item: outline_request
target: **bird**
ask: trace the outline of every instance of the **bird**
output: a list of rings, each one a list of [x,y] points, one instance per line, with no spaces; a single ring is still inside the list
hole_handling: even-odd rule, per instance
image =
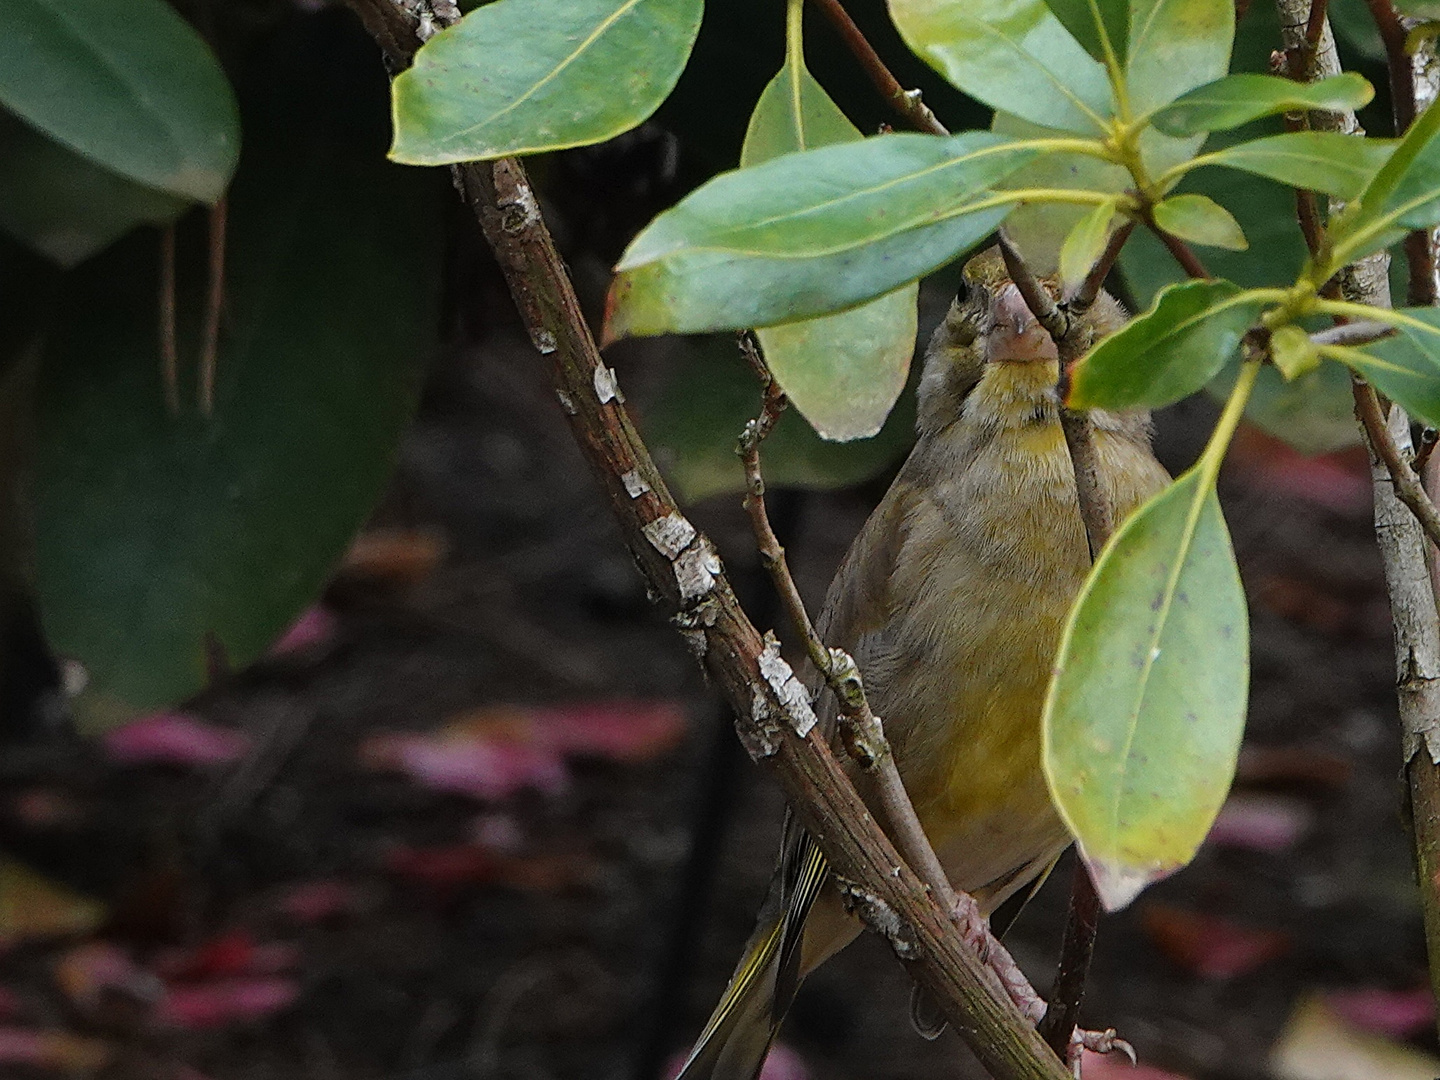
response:
[[[815,626],[825,644],[852,654],[922,826],[954,888],[972,896],[984,919],[1012,897],[1022,904],[1071,842],[1052,803],[1041,765],[1041,713],[1065,620],[1092,564],[1056,394],[1059,352],[1012,282],[997,248],[989,248],[964,265],[961,289],[928,344],[917,389],[916,442],[879,505],[868,518],[832,580]],[[767,899],[740,963],[676,1080],[755,1080],[802,978],[859,936],[862,923],[846,909],[815,843],[791,816]],[[1118,522],[1171,480],[1152,452],[1149,413],[1091,411],[1100,481]],[[1103,290],[1085,314],[1096,341],[1123,326],[1128,316],[1115,299]],[[808,681],[820,718],[834,730],[835,701],[813,669]],[[884,821],[864,774],[851,770],[860,794]]]

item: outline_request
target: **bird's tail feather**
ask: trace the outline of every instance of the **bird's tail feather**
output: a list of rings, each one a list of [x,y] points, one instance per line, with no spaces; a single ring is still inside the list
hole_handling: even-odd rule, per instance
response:
[[[808,835],[801,833],[775,884],[784,895],[777,896],[774,892],[726,990],[676,1080],[756,1080],[802,976],[799,968],[805,920],[828,873],[825,859]]]

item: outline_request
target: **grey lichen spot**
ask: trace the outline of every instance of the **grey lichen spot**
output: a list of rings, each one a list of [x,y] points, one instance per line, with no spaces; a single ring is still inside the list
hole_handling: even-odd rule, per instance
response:
[[[687,648],[697,660],[703,661],[706,655],[708,647],[706,635],[702,629],[686,629],[682,628],[680,632]]]
[[[765,645],[758,661],[760,674],[770,686],[785,707],[793,722],[795,733],[802,738],[806,737],[817,721],[808,693],[789,665],[780,654],[780,643],[772,631],[767,631],[764,639]]]
[[[682,600],[693,601],[707,594],[714,588],[716,576],[722,571],[719,556],[703,537],[698,542],[674,558],[674,568]]]
[[[572,416],[577,414],[578,410],[572,398],[562,389],[557,389],[556,394],[562,408],[567,414]]]
[[[669,559],[674,560],[693,542],[697,534],[693,525],[681,513],[673,512],[650,522],[643,527],[644,534],[653,546]]]
[[[540,211],[532,190],[528,184],[517,178],[512,195],[497,203],[501,216],[501,228],[513,236],[541,221]]]
[[[632,499],[636,498],[650,491],[650,487],[637,470],[632,469],[621,476],[621,481],[626,491]]]
[[[531,332],[532,343],[540,354],[549,355],[557,350],[557,342],[555,336],[549,330],[542,328],[534,328]]]
[[[739,738],[752,759],[758,760],[772,756],[779,750],[783,736],[782,728],[769,701],[757,688],[752,695],[751,722],[747,724],[742,722],[736,725]]]
[[[885,937],[898,957],[903,960],[912,960],[918,958],[920,951],[913,929],[887,902],[862,885],[842,879],[839,884],[847,907],[859,915],[870,928]]]
[[[603,363],[595,368],[593,377],[594,389],[600,404],[606,404],[613,400],[623,401],[613,369],[608,368]]]

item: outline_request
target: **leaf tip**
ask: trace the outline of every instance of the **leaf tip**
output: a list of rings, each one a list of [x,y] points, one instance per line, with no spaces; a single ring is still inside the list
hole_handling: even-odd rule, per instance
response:
[[[1082,848],[1081,854],[1097,893],[1107,913],[1114,913],[1126,907],[1149,885],[1168,876],[1173,871],[1160,869],[1154,866],[1142,867],[1094,859],[1087,855]]]

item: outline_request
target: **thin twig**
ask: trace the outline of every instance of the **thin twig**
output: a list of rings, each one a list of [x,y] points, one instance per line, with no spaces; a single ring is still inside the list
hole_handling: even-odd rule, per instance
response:
[[[1440,431],[1432,427],[1425,427],[1420,433],[1420,447],[1416,450],[1412,463],[1412,467],[1416,473],[1422,477],[1427,495],[1434,501],[1435,497],[1434,486],[1429,481],[1427,469],[1435,448],[1440,439]]]
[[[1361,320],[1355,322],[1345,323],[1311,334],[1310,339],[1317,346],[1337,345],[1342,346],[1361,346],[1395,335],[1395,327],[1377,321]]]
[[[1101,909],[1094,883],[1082,861],[1077,859],[1072,877],[1071,893],[1058,966],[1048,1001],[1049,1007],[1040,1027],[1041,1034],[1056,1053],[1063,1056],[1067,1053],[1073,1033],[1077,1027],[1085,993],[1087,973],[1093,957]]]
[[[788,404],[786,395],[769,370],[752,335],[740,335],[741,352],[759,376],[764,394],[760,416],[748,422],[737,447],[746,474],[746,492],[743,504],[750,519],[760,557],[773,582],[789,620],[805,644],[811,662],[834,693],[850,755],[876,780],[883,811],[898,849],[944,908],[954,911],[957,897],[905,790],[881,724],[871,711],[855,661],[844,651],[827,647],[814,627],[790,571],[784,551],[770,523],[764,497],[765,487],[760,461],[759,448]]]
[[[208,285],[199,360],[198,403],[201,413],[207,417],[213,412],[219,333],[224,293],[225,259],[227,223],[227,200],[222,196],[211,209],[209,215]]]
[[[813,835],[862,919],[882,934],[996,1080],[1067,1080],[1069,1075],[954,925],[870,814],[818,727],[802,685],[780,656],[777,641],[762,637],[741,609],[711,544],[678,509],[616,390],[614,375],[603,363],[521,164],[512,158],[458,165],[451,174],[496,256],[536,350],[552,361],[556,392],[580,448],[602,486],[624,538],[652,593],[665,608],[734,710],[737,734],[752,756],[781,783],[805,828]],[[415,13],[393,0],[348,0],[383,47],[391,71],[405,68],[419,45]],[[441,25],[450,25],[451,16],[435,12]]]
[[[880,94],[907,125],[920,132],[939,135],[949,135],[948,131],[924,103],[918,90],[906,91],[893,75],[839,0],[811,0],[829,20]]]
[[[1425,491],[1411,463],[1407,461],[1388,431],[1379,401],[1373,387],[1356,377],[1352,388],[1358,417],[1373,449],[1387,468],[1395,494],[1411,511],[1432,543],[1440,545],[1440,513]]]
[[[1328,10],[1328,0],[1312,0],[1310,12],[1305,30],[1305,40],[1310,49],[1314,50],[1318,45],[1326,22]]]
[[[1067,314],[1074,316],[1083,315],[1094,303],[1102,289],[1104,280],[1114,265],[1135,227],[1134,219],[1127,219],[1111,235],[1106,247],[1086,278],[1072,296],[1063,300],[1063,306]]]
[[[1189,277],[1195,279],[1208,279],[1212,276],[1199,258],[1184,241],[1161,228],[1147,211],[1145,217],[1145,224],[1162,243]]]
[[[170,417],[178,416],[180,408],[178,377],[178,352],[176,322],[176,243],[175,226],[171,224],[161,228],[159,253],[158,318],[162,382],[166,406]]]

